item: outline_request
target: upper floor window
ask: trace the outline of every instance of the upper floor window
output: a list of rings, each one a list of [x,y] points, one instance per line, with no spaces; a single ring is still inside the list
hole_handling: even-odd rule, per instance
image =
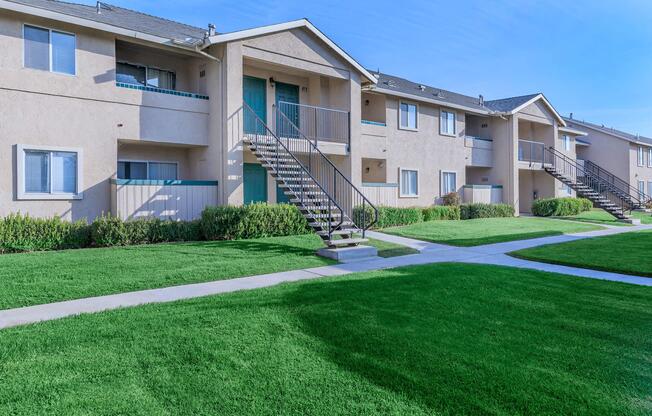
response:
[[[645,160],[644,150],[642,146],[639,146],[638,149],[638,166],[644,166],[644,158]]]
[[[76,35],[28,25],[24,25],[24,67],[29,68],[73,75],[76,73]]]
[[[456,135],[456,114],[453,112],[445,110],[440,110],[440,134],[447,135]]]
[[[400,116],[399,125],[401,129],[407,129],[416,130],[418,125],[417,124],[417,120],[418,112],[417,105],[401,102],[400,105]]]
[[[123,83],[147,86],[164,89],[172,90],[176,90],[176,76],[175,72],[139,65],[122,62],[118,62],[116,68],[116,81]]]
[[[562,135],[562,139],[563,147],[565,151],[571,151],[571,140],[570,136],[566,135]]]
[[[652,167],[652,148],[648,148],[648,167]]]

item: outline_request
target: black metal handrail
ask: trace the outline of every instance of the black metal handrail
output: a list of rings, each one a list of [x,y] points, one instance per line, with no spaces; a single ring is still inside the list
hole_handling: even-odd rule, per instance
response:
[[[378,210],[364,195],[318,148],[317,144],[305,136],[301,130],[281,111],[277,107],[273,106],[276,136],[296,147],[299,154],[307,160],[305,164],[313,177],[325,188],[327,193],[343,208],[345,217],[362,231],[364,237],[366,231],[378,221]],[[371,218],[367,218],[367,209],[371,209]]]
[[[620,189],[624,195],[626,195],[632,199],[632,203],[642,207],[649,198],[639,190],[632,186],[626,181],[616,176],[600,166],[589,160],[584,160],[584,166],[586,170],[602,178],[611,183],[616,187]]]
[[[282,101],[277,102],[278,108],[306,137],[315,142],[321,140],[346,144],[350,146],[350,112],[345,111]]]
[[[547,166],[554,167],[555,171],[576,183],[584,185],[588,187],[608,200],[620,209],[623,214],[638,207],[622,195],[621,190],[602,178],[592,173],[587,171],[575,160],[560,152],[553,147],[546,147],[543,160],[544,168]]]

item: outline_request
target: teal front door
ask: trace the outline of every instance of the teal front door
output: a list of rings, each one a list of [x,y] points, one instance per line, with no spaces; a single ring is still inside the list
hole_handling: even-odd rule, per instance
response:
[[[284,193],[286,189],[287,188],[281,188],[277,183],[276,196],[277,203],[289,203],[290,199],[290,197]]]
[[[266,90],[266,80],[264,79],[247,76],[243,76],[243,100],[264,123],[267,123]],[[255,133],[264,134],[264,129],[261,124],[256,122],[255,118],[248,111],[244,111],[244,133]]]
[[[243,168],[244,205],[256,202],[267,202],[267,172],[260,164],[248,163],[244,163]]]
[[[276,104],[278,109],[298,128],[300,127],[299,107],[291,104],[299,104],[299,87],[295,85],[278,82],[275,83],[276,99]]]

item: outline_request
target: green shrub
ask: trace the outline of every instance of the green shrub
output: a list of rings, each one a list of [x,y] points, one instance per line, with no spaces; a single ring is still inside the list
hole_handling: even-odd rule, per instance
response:
[[[568,216],[577,215],[583,212],[591,210],[593,206],[592,202],[589,199],[581,198],[563,197],[565,198],[557,198],[539,199],[535,201],[532,206],[532,213],[537,216],[547,217],[548,216]]]
[[[460,220],[460,206],[431,206],[433,207],[423,208],[423,217],[424,221],[443,220]]]
[[[378,206],[378,221],[372,228],[379,229],[395,226],[407,225],[415,223],[422,222],[424,214],[422,209],[413,207],[409,208],[402,208],[383,206]],[[362,215],[363,211],[361,207],[355,207],[353,213],[353,218],[356,224],[362,224]],[[365,210],[365,219],[373,218],[373,210],[367,206]]]
[[[202,239],[199,221],[193,221],[187,222],[149,218],[124,221],[114,216],[104,215],[97,218],[91,225],[91,235],[93,245],[99,247],[124,246],[128,245],[151,244],[166,242],[191,241],[197,241]]]
[[[460,206],[460,216],[462,220],[482,218],[489,218],[514,217],[514,210],[513,206],[506,204],[495,204],[473,203],[471,204],[464,204]]]
[[[27,215],[11,214],[0,220],[0,253],[70,249],[86,247],[90,244],[90,229],[85,221],[70,222],[64,221],[57,217],[44,219],[31,217]]]
[[[286,204],[270,205],[263,203],[256,203],[243,206],[229,206],[209,207],[204,210],[202,214],[200,225],[204,238],[208,240],[222,240],[256,238],[265,237],[305,234],[310,232],[306,220],[295,206]]]
[[[452,192],[447,194],[442,197],[443,203],[443,205],[448,206],[458,206],[461,204],[461,200],[460,195],[456,192]]]

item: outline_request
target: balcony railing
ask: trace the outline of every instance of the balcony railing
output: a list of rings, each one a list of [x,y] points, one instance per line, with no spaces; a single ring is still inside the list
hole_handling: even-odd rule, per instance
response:
[[[519,140],[518,145],[518,160],[522,162],[535,163],[539,163],[543,164],[544,160],[545,148],[545,143],[526,140]]]
[[[205,100],[209,100],[209,96],[198,94],[187,92],[165,89],[148,86],[137,84],[124,83],[120,82],[116,82],[117,87],[137,90],[178,96]]]
[[[278,111],[282,113],[290,122],[295,127],[300,130],[303,135],[315,143],[320,140],[347,144],[350,145],[350,113],[346,111],[337,110],[320,107],[312,106],[280,101],[278,104]],[[277,124],[275,133],[281,137],[287,137],[291,132],[287,132],[279,131],[279,127]]]

